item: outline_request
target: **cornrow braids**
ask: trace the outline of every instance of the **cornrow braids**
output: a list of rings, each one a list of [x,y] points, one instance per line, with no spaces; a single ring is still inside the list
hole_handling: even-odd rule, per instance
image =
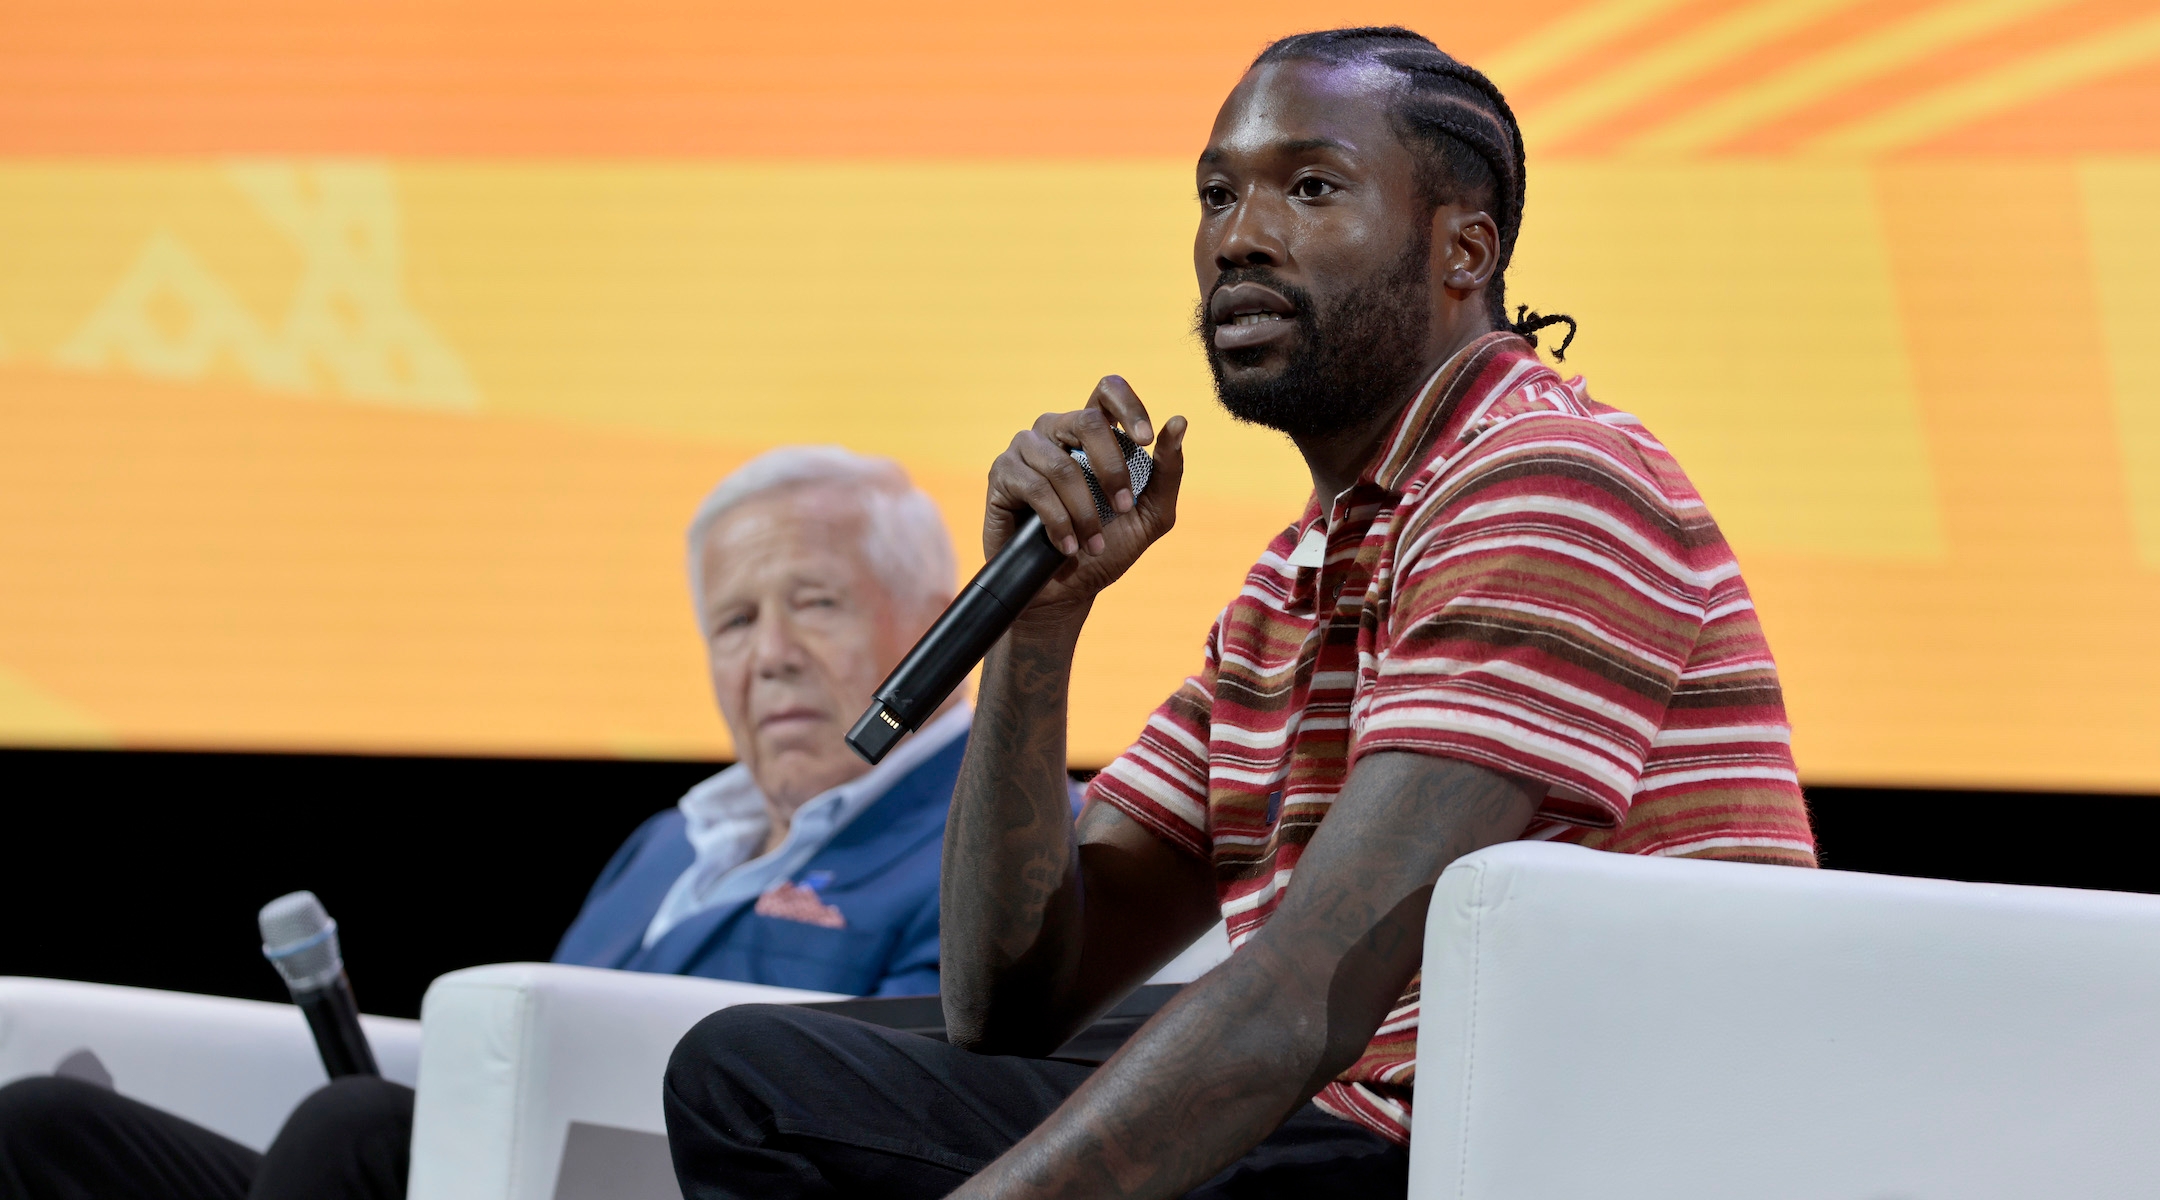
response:
[[[1373,62],[1393,70],[1402,79],[1390,114],[1406,144],[1429,152],[1417,158],[1417,181],[1429,208],[1452,203],[1477,204],[1494,217],[1500,236],[1499,259],[1485,293],[1495,326],[1513,331],[1536,346],[1538,330],[1564,321],[1570,330],[1554,354],[1560,360],[1574,338],[1577,322],[1565,315],[1539,316],[1522,309],[1512,322],[1507,316],[1505,277],[1519,234],[1525,201],[1524,146],[1517,120],[1501,92],[1484,74],[1446,54],[1424,36],[1398,26],[1372,26],[1294,34],[1268,45],[1252,65],[1300,59],[1335,64]]]

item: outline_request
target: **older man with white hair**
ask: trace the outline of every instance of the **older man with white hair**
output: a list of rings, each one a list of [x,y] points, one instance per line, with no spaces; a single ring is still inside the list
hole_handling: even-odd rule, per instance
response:
[[[690,591],[707,649],[715,695],[740,759],[643,824],[610,861],[554,955],[557,962],[758,982],[861,995],[929,994],[938,991],[939,867],[944,826],[971,716],[957,699],[873,769],[846,748],[843,736],[878,684],[955,594],[955,558],[938,510],[895,463],[830,447],[787,447],[749,461],[707,496],[689,528]],[[0,1196],[12,1200],[173,1200],[398,1200],[405,1192],[414,1092],[376,1077],[346,1077],[321,1088],[298,1107],[265,1155],[141,1102],[71,1079],[44,1077],[0,1087]]]
[[[928,994],[937,991],[938,871],[945,814],[964,745],[970,715],[957,699],[874,769],[866,766],[842,740],[877,686],[954,595],[955,559],[940,513],[896,464],[831,447],[788,447],[754,459],[713,489],[689,527],[689,574],[717,699],[742,761],[693,788],[676,807],[649,820],[612,860],[555,954],[558,961],[725,978],[856,994]]]

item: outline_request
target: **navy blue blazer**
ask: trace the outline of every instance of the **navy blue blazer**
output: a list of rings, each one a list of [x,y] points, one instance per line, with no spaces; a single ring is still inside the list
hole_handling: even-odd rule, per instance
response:
[[[609,862],[552,957],[560,963],[708,977],[858,995],[926,995],[938,992],[938,893],[943,831],[966,740],[964,735],[904,776],[852,820],[792,878],[845,918],[842,928],[756,913],[754,900],[706,910],[684,920],[648,949],[642,938],[668,890],[695,859],[680,808],[671,808],[643,822]]]

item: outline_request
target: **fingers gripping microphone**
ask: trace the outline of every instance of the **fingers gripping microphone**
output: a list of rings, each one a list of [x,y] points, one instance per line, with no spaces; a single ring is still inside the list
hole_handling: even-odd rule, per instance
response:
[[[871,705],[846,736],[847,743],[868,763],[879,763],[900,739],[930,718],[1067,559],[1064,553],[1051,542],[1039,516],[1030,512],[1001,550],[974,577],[877,690]],[[1136,499],[1144,489],[1152,472],[1152,458],[1121,431],[1113,431],[1124,457]],[[1100,518],[1105,527],[1117,517],[1083,450],[1068,451],[1082,468]]]
[[[354,1075],[380,1075],[359,1020],[359,1013],[344,969],[335,925],[313,892],[299,891],[275,899],[260,910],[258,920],[265,957],[277,968],[311,1028],[328,1075],[332,1078]]]

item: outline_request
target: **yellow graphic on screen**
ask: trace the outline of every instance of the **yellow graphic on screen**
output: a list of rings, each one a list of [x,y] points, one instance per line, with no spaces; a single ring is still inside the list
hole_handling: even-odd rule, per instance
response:
[[[2080,171],[2086,223],[2092,240],[2094,272],[2100,299],[2109,372],[2140,562],[2147,570],[2160,571],[2160,236],[2156,236],[2160,203],[2160,161],[2119,161],[2088,163]]]
[[[1508,284],[1515,299],[1573,313],[1585,329],[1568,366],[1579,365],[1598,400],[1635,413],[1676,452],[1734,544],[1754,550],[1931,560],[1944,552],[1933,480],[1896,306],[1896,290],[1868,171],[1843,165],[1772,163],[1637,166],[1564,162],[1541,175],[1535,240],[1524,246]],[[1650,238],[1640,231],[1667,227],[1687,230],[1685,238]]]
[[[1624,142],[1623,152],[1663,155],[1699,154],[1762,125],[1818,104],[1846,89],[1923,60],[1961,42],[2068,5],[2068,0],[1958,0],[1929,7],[1723,94]]]
[[[1262,546],[1299,512],[1309,482],[1292,446],[1220,412],[1192,334],[1192,158],[1224,90],[1265,40],[1293,29],[1394,19],[1434,34],[1505,87],[1528,136],[1528,206],[1508,299],[1582,322],[1564,366],[1674,447],[1737,551],[1779,664],[1809,782],[2160,790],[2160,0],[1618,0],[1391,11],[1266,0],[1197,18],[1130,0],[985,13],[958,3],[691,7],[644,0],[519,12],[515,41],[485,4],[298,18],[184,2],[139,8],[124,27],[57,6],[1,20],[0,107],[0,741],[400,752],[726,756],[681,578],[681,527],[704,489],[749,457],[781,442],[834,442],[899,458],[938,502],[971,571],[987,464],[1017,429],[1120,372],[1157,411],[1193,420],[1178,529],[1095,607],[1075,668],[1070,759],[1099,765],[1198,661],[1205,630]]]
[[[1771,0],[1735,7],[1640,54],[1615,63],[1611,69],[1591,75],[1561,95],[1523,111],[1519,117],[1525,142],[1535,146],[1560,142],[1610,118],[1613,114],[1677,84],[1683,84],[1708,68],[1789,37],[1807,25],[1865,0]]]
[[[203,380],[222,361],[232,361],[253,384],[268,390],[455,409],[474,408],[478,396],[456,354],[412,309],[404,296],[400,223],[389,170],[380,164],[250,164],[227,167],[228,180],[299,254],[303,265],[284,315],[274,322],[261,319],[185,244],[164,229],[151,234],[126,274],[81,328],[54,352],[55,363],[78,371],[123,368],[157,380]]]
[[[5,730],[10,741],[40,745],[95,746],[110,744],[113,740],[110,730],[87,712],[40,689],[18,674],[0,665],[0,730]]]
[[[2132,24],[2108,29],[2027,55],[1935,91],[1925,93],[1805,144],[1805,150],[1844,154],[1882,153],[1911,146],[1979,119],[2096,78],[2160,59],[2160,14]]]

